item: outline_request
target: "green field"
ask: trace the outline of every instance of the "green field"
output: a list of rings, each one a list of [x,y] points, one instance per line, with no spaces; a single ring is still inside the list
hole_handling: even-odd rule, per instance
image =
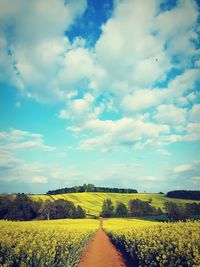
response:
[[[51,200],[63,199],[65,200],[72,201],[75,205],[79,205],[85,210],[87,214],[98,216],[101,211],[103,201],[108,198],[111,199],[114,204],[118,201],[125,203],[127,205],[130,199],[139,199],[145,201],[149,201],[147,200],[152,199],[151,205],[155,207],[163,209],[163,204],[166,202],[170,201],[178,203],[185,203],[200,202],[200,201],[196,201],[179,199],[168,198],[163,194],[138,194],[140,193],[134,194],[111,193],[89,193],[85,192],[83,193],[71,193],[67,194],[51,195],[30,195],[30,197],[34,200],[42,200],[44,201],[48,199]]]

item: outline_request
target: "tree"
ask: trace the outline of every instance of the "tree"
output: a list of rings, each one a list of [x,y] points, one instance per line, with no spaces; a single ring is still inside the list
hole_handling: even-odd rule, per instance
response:
[[[163,213],[162,209],[159,207],[157,210],[157,214],[160,215],[164,214]]]
[[[103,201],[101,216],[103,217],[107,217],[108,218],[113,216],[114,214],[114,207],[112,201],[109,199],[107,199]]]
[[[6,196],[0,197],[0,219],[15,220],[31,220],[37,217],[43,219],[48,219],[46,220],[52,219],[75,218],[85,218],[85,211],[79,206],[76,208],[73,202],[60,199],[54,201],[46,200],[45,202],[39,201],[35,202],[30,199],[27,195],[23,194],[18,194],[14,197]]]
[[[195,203],[196,202],[192,203],[186,203],[185,205],[186,213],[189,215],[200,215],[200,203]]]
[[[180,204],[179,205],[174,202],[166,202],[165,204],[164,202],[164,207],[166,211],[167,215],[171,222],[172,221],[184,220],[188,217],[185,206]]]
[[[7,214],[9,209],[11,206],[11,199],[10,201],[9,197],[5,196],[7,197],[0,197],[0,219],[4,219]]]
[[[115,216],[118,217],[127,217],[128,215],[128,210],[125,204],[121,202],[118,202],[116,207],[115,210]]]
[[[129,189],[122,188],[118,188],[100,187],[96,187],[95,185],[91,184],[85,184],[81,186],[67,187],[63,188],[54,190],[50,190],[46,193],[49,195],[58,194],[70,193],[83,192],[103,192],[120,193],[137,193],[137,191],[136,189],[132,189],[128,188]]]
[[[77,216],[77,210],[73,202],[64,200],[63,199],[59,199],[52,202],[48,200],[44,202],[41,209],[40,208],[40,212],[47,220],[52,219],[57,219],[72,218],[76,218]],[[80,208],[79,211],[80,213]]]
[[[166,194],[167,197],[172,198],[188,199],[193,200],[200,200],[200,191],[198,190],[174,190],[176,191],[171,191]]]
[[[1,219],[14,220],[21,220],[19,221],[26,220],[30,220],[34,219],[37,215],[36,207],[38,206],[26,195],[24,194],[17,194],[16,196],[11,199],[10,197],[2,197],[0,200],[0,217]]]
[[[130,200],[128,206],[129,215],[135,217],[133,216],[138,216],[138,217],[146,215],[156,215],[157,213],[157,212],[156,208],[152,207],[148,202],[139,200],[140,199],[132,199],[134,200]]]
[[[85,212],[82,207],[78,205],[76,209],[76,218],[85,218]]]
[[[46,200],[42,205],[39,212],[41,213],[44,218],[45,216],[47,220],[50,220],[50,218],[53,218],[53,213],[55,213],[55,206],[54,202],[50,201],[51,200]]]

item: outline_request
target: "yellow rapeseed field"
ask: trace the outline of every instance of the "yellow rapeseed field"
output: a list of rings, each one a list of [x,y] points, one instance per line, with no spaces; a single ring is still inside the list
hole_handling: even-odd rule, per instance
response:
[[[94,233],[98,229],[99,223],[97,220],[81,219],[73,220],[67,219],[65,220],[42,221],[22,222],[16,222],[0,221],[0,266],[7,267],[13,266],[18,267],[40,266],[53,267],[65,266],[72,267],[76,266],[81,253]]]
[[[163,223],[154,223],[146,221],[136,220],[124,220],[124,224],[122,220],[113,220],[104,221],[104,228],[114,243],[130,257],[134,263],[134,266],[147,267],[159,266],[160,267],[183,267],[181,266],[190,267],[200,267],[200,221],[189,222]]]

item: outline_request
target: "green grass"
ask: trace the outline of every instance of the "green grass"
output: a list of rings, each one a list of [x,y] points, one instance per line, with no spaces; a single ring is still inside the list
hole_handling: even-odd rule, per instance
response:
[[[89,193],[85,192],[83,193],[72,193],[68,194],[50,195],[52,196],[44,195],[31,195],[30,197],[34,200],[42,200],[44,201],[48,199],[51,200],[64,199],[70,201],[72,201],[75,205],[79,205],[85,210],[87,214],[98,216],[101,211],[103,201],[108,198],[111,199],[114,204],[115,205],[117,201],[123,202],[127,205],[130,199],[136,199],[136,198],[144,201],[148,201],[151,197],[152,201],[151,203],[154,207],[163,209],[163,204],[168,201],[170,201],[178,203],[185,203],[200,202],[200,201],[185,200],[181,199],[176,199],[168,198],[163,194],[133,194],[111,193]]]

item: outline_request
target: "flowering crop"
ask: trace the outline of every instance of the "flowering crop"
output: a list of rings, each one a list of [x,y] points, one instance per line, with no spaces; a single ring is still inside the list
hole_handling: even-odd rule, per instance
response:
[[[41,266],[56,267],[64,266],[75,267],[78,261],[81,253],[94,233],[98,228],[98,221],[92,220],[73,220],[68,219],[68,220],[43,221],[27,222],[12,222],[0,221],[0,266],[9,267]]]
[[[139,227],[134,225],[134,222],[127,227],[128,224],[121,223],[121,227],[113,224],[113,228],[109,221],[104,223],[104,227],[116,246],[123,250],[132,259],[134,266],[150,267],[152,266],[165,267],[174,267],[178,266],[193,267],[200,267],[200,221],[190,222],[160,223],[153,225],[144,225]]]

